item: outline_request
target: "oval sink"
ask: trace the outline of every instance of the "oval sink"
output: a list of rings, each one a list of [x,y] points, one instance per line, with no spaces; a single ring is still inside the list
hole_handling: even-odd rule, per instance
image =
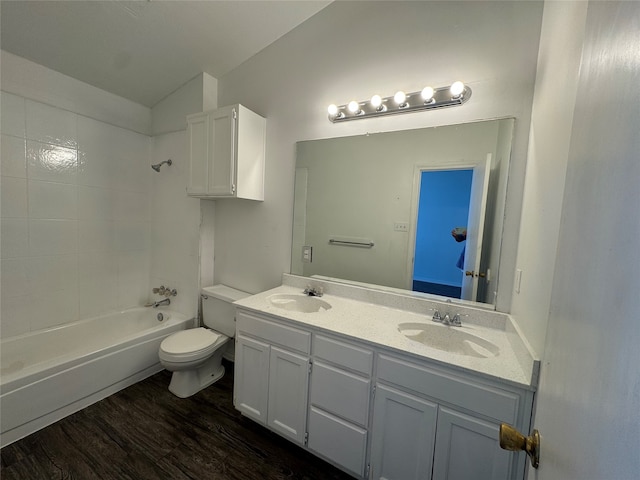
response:
[[[432,348],[447,352],[479,358],[491,358],[499,355],[500,351],[499,347],[486,340],[461,330],[457,327],[453,327],[437,324],[415,323],[402,323],[398,326],[398,330],[406,337],[411,340]]]
[[[317,297],[310,296],[299,294],[275,294],[268,297],[267,299],[272,306],[285,310],[306,313],[313,313],[328,310],[332,308],[329,303]]]

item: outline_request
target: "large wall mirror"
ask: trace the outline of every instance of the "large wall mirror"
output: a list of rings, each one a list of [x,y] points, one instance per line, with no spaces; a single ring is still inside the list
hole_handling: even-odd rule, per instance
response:
[[[479,303],[487,306],[494,305],[499,283],[498,277],[507,185],[514,119],[509,118],[467,124],[298,142],[297,151],[291,273],[306,276],[317,276],[407,290]]]

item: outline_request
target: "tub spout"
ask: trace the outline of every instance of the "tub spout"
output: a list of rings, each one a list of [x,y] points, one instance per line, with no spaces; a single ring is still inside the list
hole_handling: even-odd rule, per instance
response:
[[[170,305],[170,299],[168,298],[155,302],[148,303],[144,306],[147,307],[151,307],[156,308],[160,306],[169,305]]]

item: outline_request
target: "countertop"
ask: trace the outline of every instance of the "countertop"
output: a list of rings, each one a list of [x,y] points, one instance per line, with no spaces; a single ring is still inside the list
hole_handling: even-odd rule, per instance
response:
[[[303,295],[299,286],[283,285],[235,302],[237,306],[256,312],[271,315],[321,331],[344,336],[403,354],[430,360],[437,364],[511,384],[518,387],[532,390],[536,388],[539,362],[532,358],[528,349],[507,315],[460,308],[442,303],[442,314],[449,308],[452,313],[465,313],[461,328],[434,323],[431,318],[433,308],[425,308],[423,313],[353,299],[346,296],[326,293],[320,298],[331,305],[332,309],[309,313],[286,310],[273,306],[267,298],[275,294],[286,294]],[[447,329],[454,329],[474,335],[490,342],[500,349],[496,357],[482,358],[438,350],[405,337],[398,329],[399,324],[408,322],[428,324]],[[492,315],[496,317],[496,321],[486,320]],[[479,321],[473,321],[476,314]]]

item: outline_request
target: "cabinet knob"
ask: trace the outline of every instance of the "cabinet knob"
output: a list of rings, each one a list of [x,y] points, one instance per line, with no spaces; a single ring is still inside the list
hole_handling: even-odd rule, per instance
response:
[[[534,429],[530,436],[526,437],[513,427],[503,422],[500,426],[499,436],[500,446],[503,449],[511,451],[517,451],[524,450],[530,458],[532,467],[537,469],[539,465],[540,437],[538,430]]]

